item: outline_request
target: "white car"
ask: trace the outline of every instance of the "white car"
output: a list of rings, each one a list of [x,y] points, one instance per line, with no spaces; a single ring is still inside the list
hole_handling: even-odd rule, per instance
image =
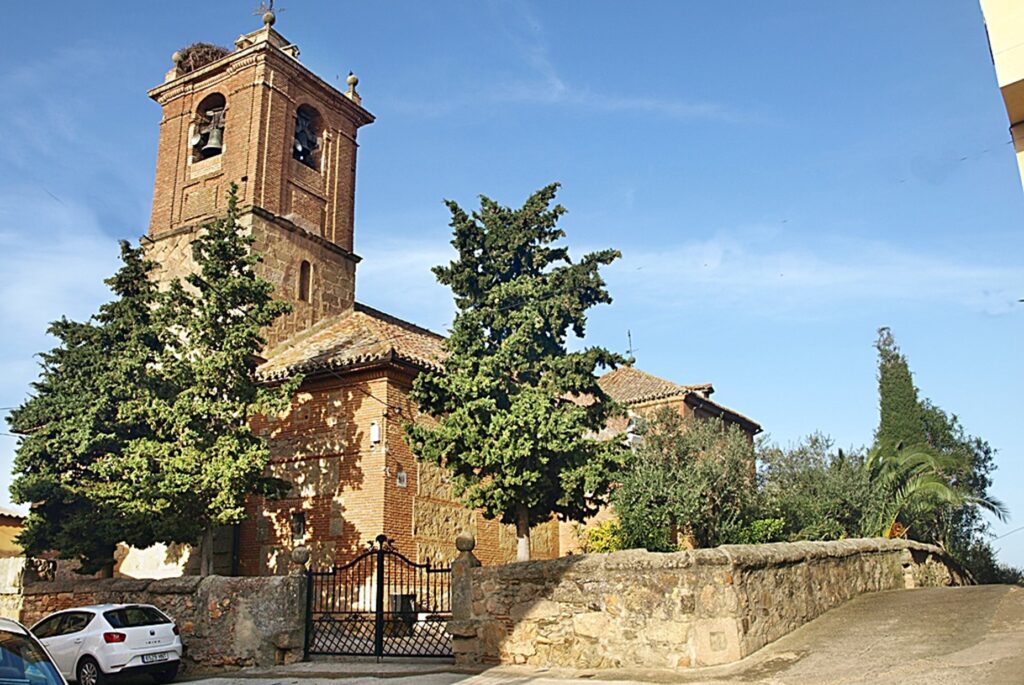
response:
[[[0,682],[15,682],[21,685],[67,685],[46,651],[31,633],[18,622],[5,618],[0,618]]]
[[[175,622],[154,606],[141,604],[103,604],[70,609],[51,614],[33,626],[31,630],[49,652],[60,671],[70,681],[77,681],[78,685],[102,685],[109,675],[144,673],[151,675],[157,683],[166,683],[177,675],[182,653],[182,643]]]

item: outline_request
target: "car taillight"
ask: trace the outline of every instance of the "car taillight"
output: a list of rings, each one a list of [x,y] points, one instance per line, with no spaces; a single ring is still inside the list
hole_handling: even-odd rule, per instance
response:
[[[123,633],[115,632],[103,632],[103,638],[106,643],[120,643],[125,642],[127,636]]]
[[[179,635],[180,633],[179,627],[175,624],[172,629],[174,635]]]

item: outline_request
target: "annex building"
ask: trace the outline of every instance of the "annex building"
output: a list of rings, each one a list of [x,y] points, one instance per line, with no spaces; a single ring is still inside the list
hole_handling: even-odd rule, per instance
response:
[[[234,530],[219,531],[214,543],[217,572],[228,576],[287,573],[290,551],[299,544],[309,547],[313,567],[326,567],[353,558],[378,534],[393,538],[395,547],[414,561],[448,562],[455,554],[453,539],[461,529],[476,533],[476,554],[486,565],[515,559],[515,531],[458,504],[444,470],[417,461],[404,440],[403,423],[419,418],[408,396],[416,374],[444,362],[443,336],[355,301],[358,258],[353,235],[358,130],[374,121],[357,91],[358,79],[350,74],[345,93],[334,88],[299,62],[299,49],[274,29],[271,14],[261,29],[238,38],[232,51],[199,44],[174,54],[174,66],[149,94],[162,108],[152,216],[146,241],[150,257],[160,264],[160,278],[183,277],[192,267],[189,244],[204,223],[224,213],[228,186],[236,183],[242,225],[256,237],[260,273],[294,309],[267,332],[268,344],[259,372],[262,381],[273,384],[300,373],[304,379],[287,413],[258,421],[271,446],[271,473],[294,484],[285,500],[267,501],[254,496],[248,504],[248,519]],[[606,375],[601,385],[609,395],[638,412],[666,402],[696,416],[717,416],[739,424],[753,436],[761,427],[710,399],[711,385],[680,386],[628,367]],[[571,551],[555,520],[531,531],[533,558],[552,558]]]

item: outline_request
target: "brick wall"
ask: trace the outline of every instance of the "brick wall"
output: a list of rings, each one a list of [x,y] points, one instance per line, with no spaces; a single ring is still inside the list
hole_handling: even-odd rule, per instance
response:
[[[357,128],[372,121],[372,116],[279,49],[284,39],[271,31],[254,45],[240,49],[226,59],[153,89],[150,94],[163,108],[158,147],[149,252],[151,257],[162,264],[160,278],[182,277],[193,269],[189,244],[201,224],[224,213],[229,185],[235,182],[244,223],[256,236],[256,248],[265,258],[259,274],[274,284],[276,297],[293,303],[296,311],[280,320],[268,334],[270,346],[326,317],[350,310],[354,297],[353,234]],[[190,140],[201,102],[213,93],[226,99],[222,154],[194,162]],[[319,113],[319,150],[316,169],[308,167],[291,157],[297,109],[309,105]],[[312,302],[302,302],[297,297],[298,269],[303,259],[313,266]]]
[[[391,366],[307,382],[296,396],[288,413],[259,423],[257,428],[266,434],[271,446],[271,474],[295,483],[287,498],[275,501],[252,497],[247,506],[249,517],[240,528],[239,571],[244,575],[286,573],[289,551],[300,542],[310,548],[312,568],[347,562],[365,549],[365,543],[382,533],[393,539],[397,549],[416,562],[448,563],[456,554],[452,541],[461,530],[473,530],[479,542],[478,555],[487,564],[506,563],[515,559],[516,541],[513,527],[486,520],[479,512],[470,511],[456,501],[446,474],[437,467],[417,462],[404,439],[404,422],[416,414],[408,397],[412,376],[411,371]],[[559,552],[557,522],[537,526],[532,533],[532,553],[535,558],[555,558]],[[293,540],[290,515],[299,512],[305,516],[306,535]],[[380,442],[370,440],[376,423]]]

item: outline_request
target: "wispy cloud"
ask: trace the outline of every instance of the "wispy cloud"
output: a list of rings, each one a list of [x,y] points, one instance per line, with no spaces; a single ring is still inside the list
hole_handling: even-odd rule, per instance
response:
[[[803,246],[786,246],[781,236],[764,230],[723,232],[707,239],[664,246],[660,249],[625,250],[624,259],[609,269],[609,280],[616,291],[635,306],[656,305],[660,311],[690,307],[699,303],[767,316],[814,317],[833,313],[844,307],[862,306],[876,308],[915,303],[942,306],[957,306],[994,315],[1009,313],[1024,290],[1024,269],[923,252],[884,242],[836,236],[821,236]]]
[[[746,228],[720,232],[708,238],[661,245],[658,249],[622,246],[623,258],[604,270],[616,305],[636,316],[657,318],[703,307],[732,311],[738,316],[802,319],[830,317],[858,308],[874,312],[906,305],[961,308],[1001,316],[1022,305],[1015,303],[1024,293],[1024,269],[917,251],[892,243],[839,236],[820,236],[803,245],[789,245],[781,232],[759,228]],[[358,272],[361,299],[434,328],[442,329],[450,323],[453,310],[449,290],[437,284],[430,267],[452,260],[453,252],[435,244],[392,241],[369,246]],[[587,251],[580,247],[572,251],[577,257]]]
[[[564,78],[551,56],[542,23],[526,2],[492,3],[497,33],[524,66],[525,77],[500,80],[477,87],[469,86],[460,94],[451,94],[443,100],[423,101],[402,101],[394,103],[397,108],[427,116],[442,116],[457,110],[484,105],[509,104],[565,107],[600,113],[637,113],[676,119],[739,122],[745,119],[739,113],[720,103],[699,100],[690,101],[622,90],[598,91],[572,83]]]
[[[399,240],[382,240],[364,244],[360,249],[363,260],[357,268],[357,300],[439,332],[444,332],[450,325],[455,310],[450,292],[447,288],[438,284],[431,269],[435,266],[448,263],[456,256],[453,250],[442,242],[403,239]]]

